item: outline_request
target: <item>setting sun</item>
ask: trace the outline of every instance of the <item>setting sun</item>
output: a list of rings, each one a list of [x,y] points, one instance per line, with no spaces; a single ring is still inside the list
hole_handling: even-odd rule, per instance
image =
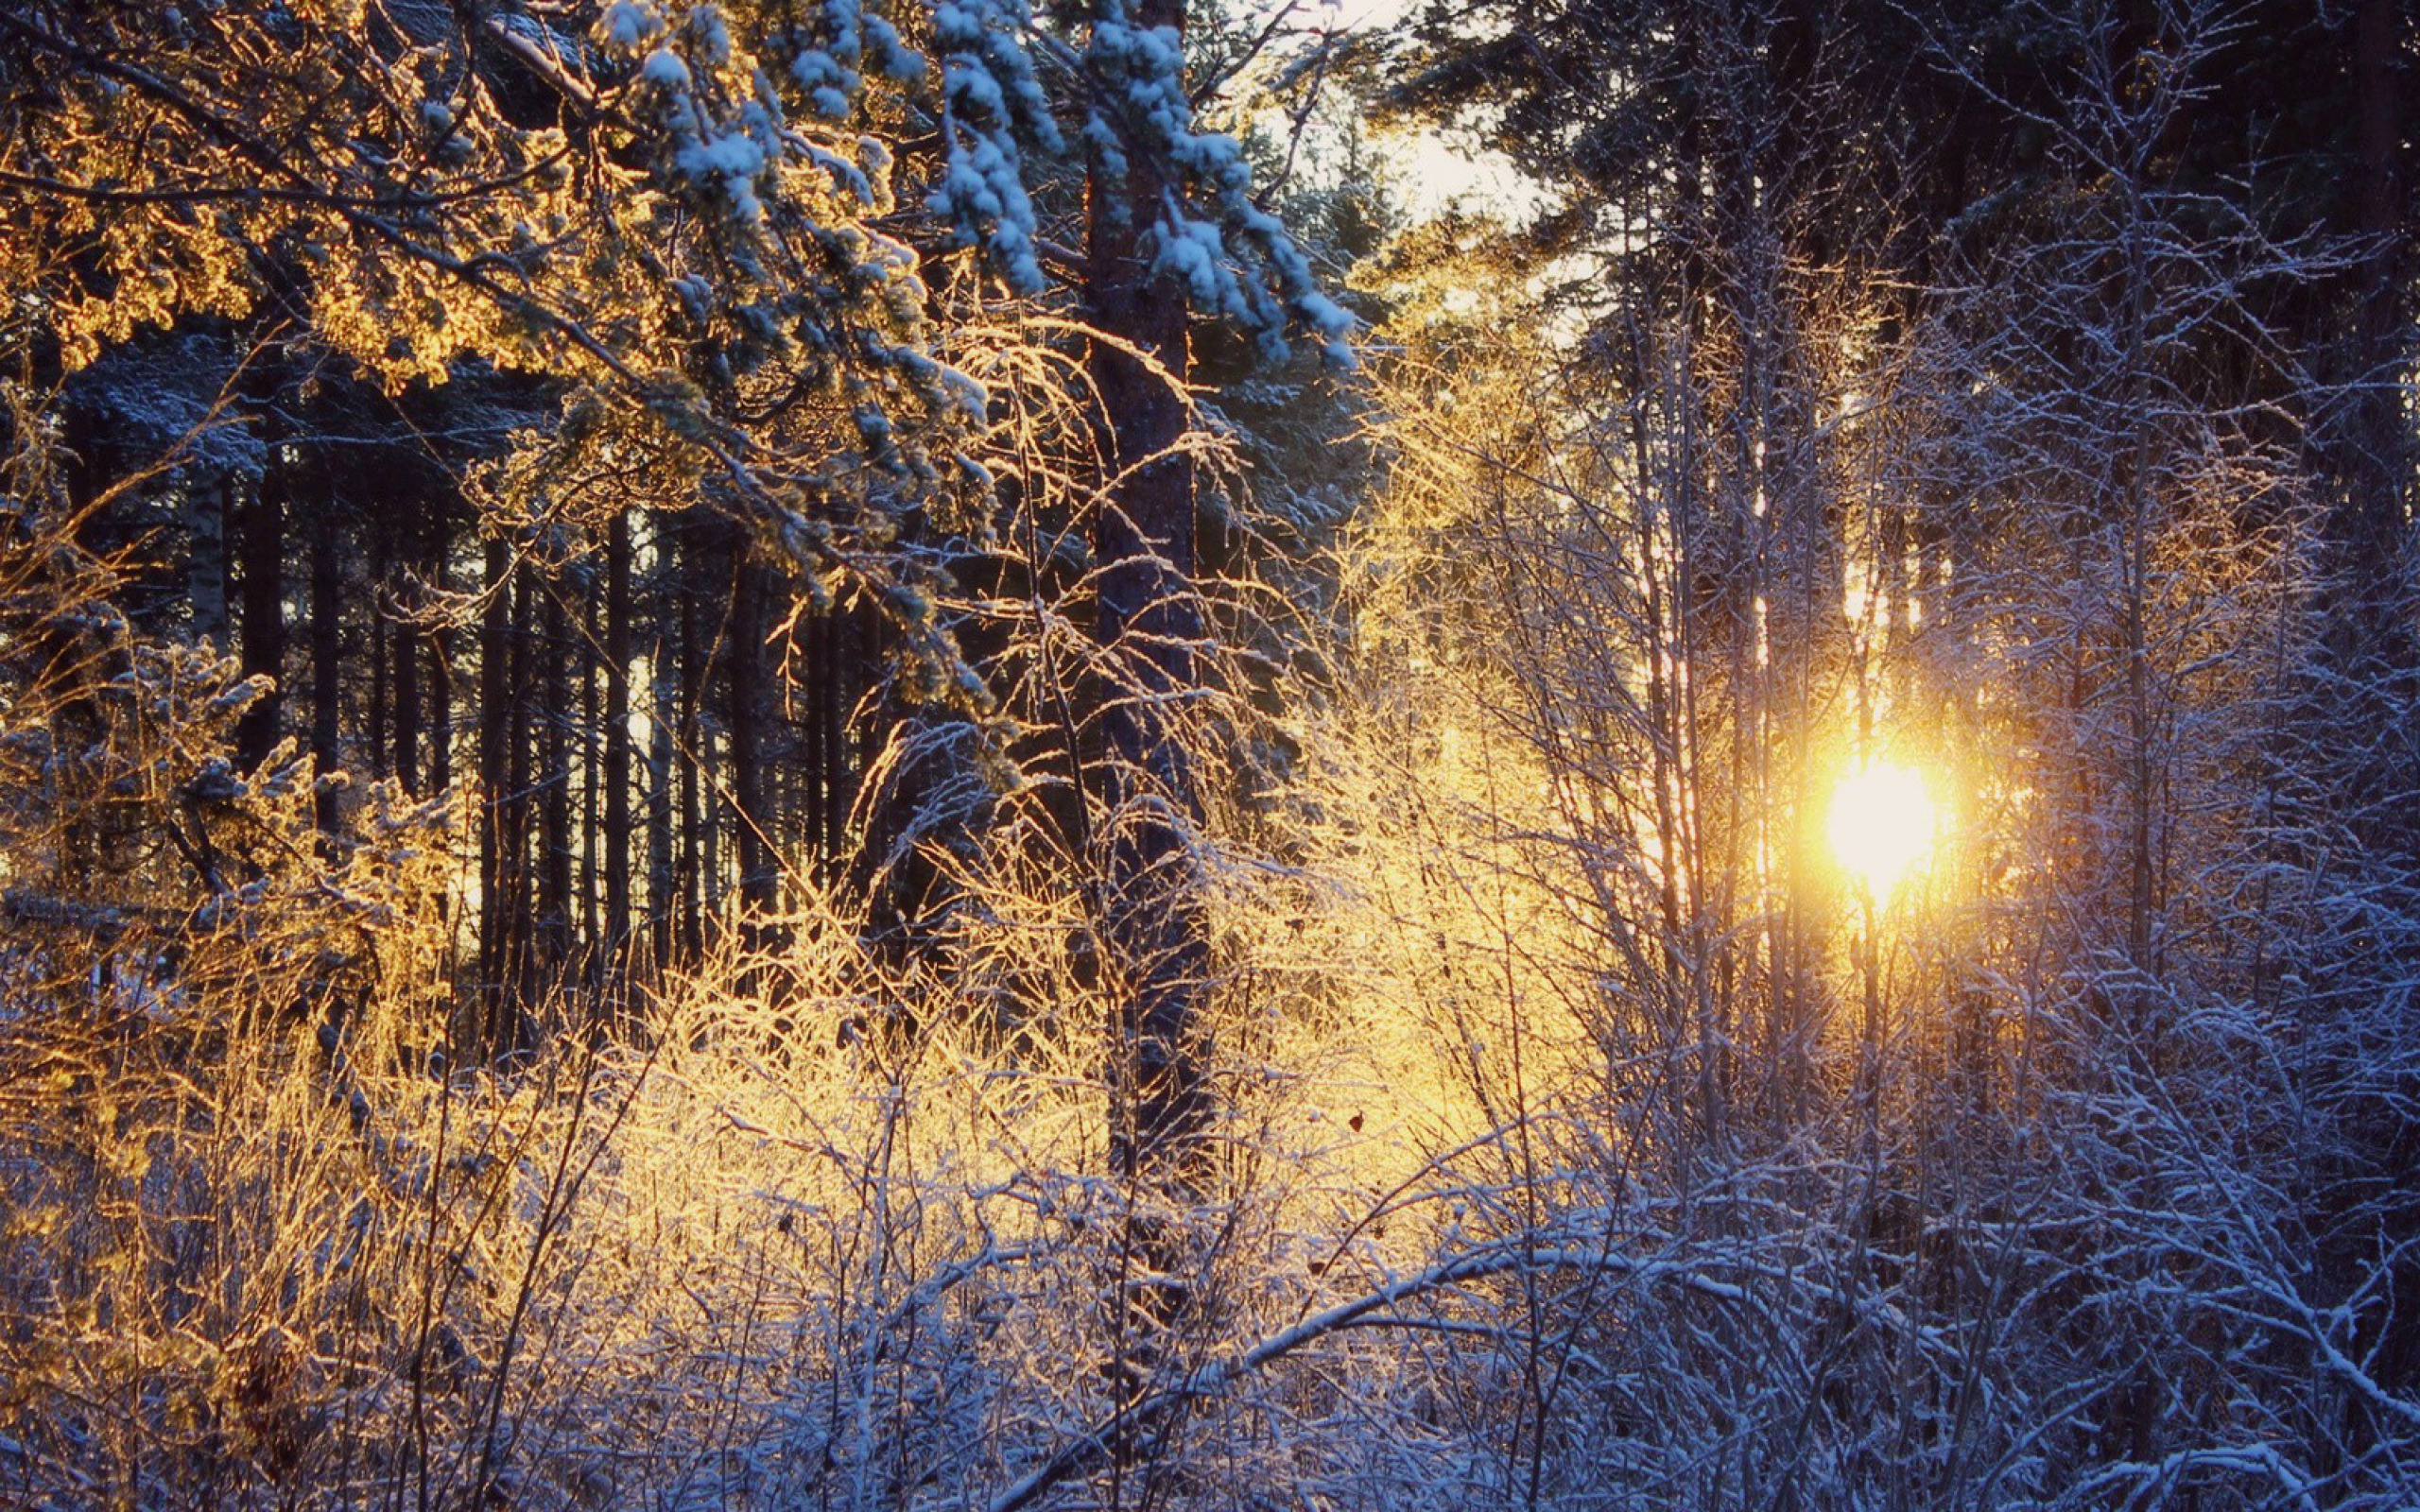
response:
[[[1925,856],[1933,841],[1937,813],[1924,779],[1912,769],[1886,762],[1873,762],[1844,776],[1833,794],[1827,832],[1835,854],[1843,869],[1859,881],[1876,900],[1884,899]]]

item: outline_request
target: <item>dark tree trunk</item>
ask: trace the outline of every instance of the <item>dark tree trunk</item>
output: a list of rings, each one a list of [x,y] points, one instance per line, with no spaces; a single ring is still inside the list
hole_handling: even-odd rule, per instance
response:
[[[815,640],[811,662],[815,682],[812,697],[814,790],[811,821],[821,881],[831,886],[842,873],[847,844],[850,763],[847,721],[848,695],[846,679],[852,618],[835,608],[815,616],[810,625]]]
[[[674,704],[678,692],[667,682],[663,643],[659,637],[650,695],[652,713],[648,765],[648,917],[652,969],[660,972],[673,958],[679,910],[676,833],[676,770],[679,758],[673,742]]]
[[[1195,499],[1189,461],[1168,453],[1186,429],[1182,398],[1119,344],[1140,349],[1181,383],[1188,372],[1187,319],[1181,293],[1150,276],[1139,234],[1169,189],[1150,153],[1133,153],[1120,178],[1097,157],[1088,180],[1088,300],[1092,318],[1115,342],[1095,343],[1089,367],[1103,404],[1117,483],[1097,519],[1093,550],[1100,570],[1097,632],[1115,669],[1098,702],[1099,783],[1107,832],[1097,837],[1103,977],[1112,1000],[1113,1168],[1118,1175],[1181,1190],[1193,1184],[1208,1104],[1191,1040],[1206,987],[1207,942],[1190,828],[1199,809],[1194,774],[1170,720],[1170,704],[1197,683],[1196,650],[1205,631],[1192,579],[1195,567]],[[1144,0],[1130,16],[1136,26],[1183,29],[1184,0]]]
[[[341,573],[337,508],[334,474],[325,473],[326,487],[311,524],[312,752],[321,783],[316,796],[315,818],[322,834],[335,835],[339,822],[338,795],[334,783],[324,781],[340,768],[341,615]]]
[[[501,724],[506,733],[506,761],[501,809],[506,872],[507,989],[497,1043],[500,1053],[524,1048],[523,1017],[535,997],[534,975],[538,962],[535,894],[539,868],[531,865],[532,847],[538,836],[536,791],[533,769],[536,758],[536,584],[531,572],[513,573],[507,696],[504,704],[481,716]]]
[[[675,743],[679,795],[676,878],[679,949],[683,962],[695,963],[703,950],[704,845],[703,833],[708,808],[703,789],[707,774],[701,736],[701,704],[708,660],[698,587],[699,570],[695,522],[684,522],[668,539],[676,546],[669,568],[680,596],[679,713]]]
[[[543,949],[532,958],[531,989],[557,981],[569,961],[573,937],[572,882],[572,782],[568,722],[572,716],[569,681],[569,628],[561,582],[531,581],[530,593],[541,599],[541,634],[530,647],[541,673],[533,681],[534,704],[528,714],[536,731],[541,768],[532,796],[538,808],[540,860],[537,880],[537,918]]]
[[[487,596],[481,622],[477,730],[480,829],[480,930],[481,1053],[493,1056],[503,1049],[502,1028],[509,1015],[519,909],[513,892],[520,871],[512,848],[510,756],[514,744],[510,716],[512,610],[509,549],[502,541],[490,541],[485,547],[484,591]]]
[[[406,587],[392,602],[396,610],[391,634],[393,721],[393,769],[406,795],[417,796],[424,790],[421,779],[421,723],[422,719],[420,665],[425,639],[412,619],[419,600]],[[404,524],[405,560],[411,563],[419,554],[409,547],[416,524],[408,521]]]
[[[2351,730],[2340,726],[2321,737],[2329,747],[2363,749],[2355,782],[2356,829],[2385,870],[2409,878],[2420,849],[2420,816],[2412,800],[2414,770],[2420,769],[2420,730],[2412,719],[2420,649],[2411,616],[2413,434],[2407,410],[2412,332],[2406,318],[2414,208],[2407,184],[2399,62],[2409,56],[2409,8],[2391,0],[2361,0],[2355,20],[2355,76],[2360,115],[2359,227],[2370,241],[2357,321],[2357,381],[2340,536],[2351,600],[2334,631],[2349,652],[2341,659],[2368,696]],[[2375,1332],[2375,1378],[2400,1399],[2420,1381],[2420,1211],[2408,1202],[2391,1207],[2378,1233],[2361,1238],[2326,1267],[2329,1284],[2345,1296],[2370,1262],[2372,1246],[2394,1256]],[[2350,1120],[2343,1173],[2325,1207],[2349,1205],[2353,1192],[2420,1190],[2420,1141],[2410,1114],[2379,1110]],[[2366,1405],[2347,1402],[2349,1448],[2365,1456],[2394,1439],[2391,1420]],[[2389,971],[2407,981],[2415,970],[2406,946]],[[2357,1221],[2341,1231],[2359,1236],[2365,1227]]]
[[[229,648],[228,546],[235,507],[236,486],[232,475],[220,477],[216,487],[195,490],[187,501],[188,544],[186,577],[194,639],[224,650]]]
[[[430,669],[428,731],[431,743],[428,792],[444,793],[453,782],[453,739],[454,633],[450,623],[441,623],[429,633]],[[429,535],[427,567],[431,586],[441,594],[449,588],[452,541],[450,515],[442,507],[429,509],[427,523]]]
[[[368,611],[363,620],[371,669],[371,682],[366,721],[366,749],[372,778],[382,780],[391,775],[397,740],[392,718],[392,652],[397,643],[391,627],[393,596],[391,549],[393,531],[390,521],[383,517],[365,521],[364,531],[370,542]]]
[[[60,828],[54,883],[64,899],[113,902],[113,886],[127,872],[126,840],[139,810],[107,782],[112,765],[104,752],[111,727],[101,693],[126,667],[123,644],[83,616],[42,616],[31,633],[38,706],[49,703],[53,747],[60,755],[55,770]],[[81,407],[70,407],[64,428],[64,476],[74,538],[91,547],[110,468],[109,446]],[[202,865],[204,884],[216,885],[206,859]]]
[[[744,544],[735,540],[733,628],[728,650],[729,724],[736,850],[742,909],[751,916],[769,916],[778,907],[778,874],[770,835],[772,821],[766,799],[762,756],[768,590],[766,568],[746,558]]]
[[[792,799],[797,815],[804,863],[810,876],[821,878],[823,845],[822,827],[823,743],[821,709],[825,670],[821,663],[823,615],[808,608],[792,623],[790,650],[796,671],[797,707],[802,720],[798,732],[796,769],[793,776]]]
[[[2402,189],[2402,129],[2396,61],[2402,34],[2395,0],[2361,0],[2355,21],[2355,81],[2360,113],[2358,219],[2370,251],[2360,269],[2360,301],[2356,320],[2354,391],[2337,535],[2350,581],[2346,634],[2371,656],[2396,671],[2408,670],[2414,660],[2411,631],[2399,612],[2409,544],[2409,436],[2404,418],[2401,277],[2410,244],[2411,208]]]
[[[575,646],[579,707],[579,747],[582,787],[579,815],[578,910],[579,914],[580,951],[591,971],[600,963],[603,935],[600,890],[602,811],[600,679],[600,593],[592,574],[583,578],[579,634]]]
[[[605,918],[600,946],[609,952],[617,951],[631,924],[632,907],[630,793],[632,753],[630,729],[631,596],[631,546],[629,515],[617,512],[611,524],[607,549],[604,799]]]
[[[816,839],[822,879],[829,885],[838,875],[846,845],[848,750],[842,671],[845,619],[835,610],[819,615],[816,622],[818,640],[816,697],[818,808],[820,826]]]
[[[262,474],[246,499],[239,517],[241,589],[240,667],[245,676],[269,679],[270,690],[243,714],[236,730],[237,754],[247,769],[267,761],[283,730],[283,666],[285,644],[283,554],[284,550],[284,500],[287,472],[282,458],[281,426],[267,425],[272,435]]]
[[[648,914],[652,969],[660,972],[673,960],[679,920],[678,770],[681,755],[675,744],[679,692],[675,675],[680,623],[671,604],[681,594],[677,528],[673,517],[658,511],[649,520],[655,567],[653,586],[654,622],[648,696],[651,715],[648,767]]]

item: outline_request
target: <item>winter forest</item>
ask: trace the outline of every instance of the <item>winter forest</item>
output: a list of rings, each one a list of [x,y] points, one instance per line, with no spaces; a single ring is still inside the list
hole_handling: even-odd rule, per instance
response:
[[[2420,1508],[2420,10],[2388,0],[11,0],[0,6],[0,1508],[58,1509],[1878,1512]]]

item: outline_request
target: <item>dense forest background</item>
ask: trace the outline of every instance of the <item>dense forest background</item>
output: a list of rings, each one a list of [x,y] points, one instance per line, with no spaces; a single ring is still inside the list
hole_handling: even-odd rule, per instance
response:
[[[14,0],[0,21],[0,1503],[30,1507],[2196,1508],[2420,1506],[2420,597],[2414,588],[2414,11],[2405,0],[1434,0],[1398,15],[1224,0]],[[1459,198],[1445,144],[1496,169]],[[1903,869],[1858,857],[1912,824]]]

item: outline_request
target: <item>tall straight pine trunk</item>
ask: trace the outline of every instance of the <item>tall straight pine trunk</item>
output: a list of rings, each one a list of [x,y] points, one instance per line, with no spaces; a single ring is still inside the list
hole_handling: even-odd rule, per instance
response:
[[[631,547],[630,515],[628,511],[617,512],[611,524],[608,543],[606,604],[605,813],[604,820],[605,922],[599,945],[609,953],[618,953],[631,923],[632,906],[630,787],[632,763],[630,696],[631,583]]]
[[[324,779],[342,766],[340,713],[342,658],[342,588],[341,538],[336,474],[322,455],[319,473],[322,490],[311,525],[310,545],[312,703],[312,750],[319,774]],[[334,836],[340,826],[338,790],[331,783],[320,786],[315,800],[316,823],[323,834]]]
[[[1207,1093],[1192,1042],[1206,989],[1207,941],[1191,833],[1200,812],[1196,777],[1177,733],[1177,704],[1197,683],[1204,623],[1194,587],[1196,554],[1193,476],[1188,459],[1175,450],[1186,427],[1184,401],[1171,386],[1188,375],[1187,320],[1182,293],[1151,273],[1142,234],[1171,188],[1153,154],[1134,151],[1119,172],[1096,154],[1088,180],[1087,295],[1092,320],[1107,339],[1094,342],[1089,363],[1111,439],[1115,480],[1097,519],[1093,546],[1098,572],[1098,636],[1114,669],[1099,696],[1099,779],[1104,824],[1095,842],[1100,886],[1101,968],[1111,997],[1112,1164],[1116,1175],[1176,1194],[1197,1185]],[[1184,0],[1143,0],[1127,16],[1136,26],[1184,29]],[[1149,355],[1166,374],[1156,373],[1128,349]]]
[[[235,729],[239,761],[249,770],[267,761],[283,732],[283,668],[285,634],[284,612],[284,498],[288,481],[281,454],[284,449],[283,426],[272,417],[264,421],[265,456],[262,472],[240,510],[240,668],[246,676],[268,679],[268,692],[248,709]]]

